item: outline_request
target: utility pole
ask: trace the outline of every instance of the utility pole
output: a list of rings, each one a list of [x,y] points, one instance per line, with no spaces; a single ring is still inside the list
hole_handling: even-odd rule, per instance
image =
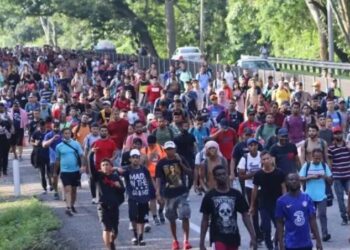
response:
[[[200,49],[203,54],[204,51],[204,0],[200,0]]]
[[[333,23],[333,13],[331,0],[327,0],[327,16],[328,34],[328,47],[329,57],[329,61],[332,62],[334,61],[334,42]]]

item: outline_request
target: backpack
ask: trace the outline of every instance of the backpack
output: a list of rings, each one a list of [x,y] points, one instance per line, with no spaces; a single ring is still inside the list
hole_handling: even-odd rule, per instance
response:
[[[329,207],[333,205],[333,201],[334,197],[332,189],[331,184],[329,184],[325,179],[325,191],[327,198],[327,206]],[[309,162],[307,162],[305,176],[307,176],[311,163]],[[326,174],[326,164],[323,162],[321,163],[324,171]],[[306,189],[306,182],[304,186],[304,192]]]

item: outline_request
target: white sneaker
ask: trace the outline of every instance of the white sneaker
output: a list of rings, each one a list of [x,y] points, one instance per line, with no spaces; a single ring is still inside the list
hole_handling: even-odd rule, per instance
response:
[[[93,198],[91,201],[92,204],[97,204],[97,202],[96,198]]]

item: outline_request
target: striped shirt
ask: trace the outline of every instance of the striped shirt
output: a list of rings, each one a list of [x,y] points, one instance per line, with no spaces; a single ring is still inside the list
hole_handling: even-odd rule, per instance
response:
[[[53,90],[49,89],[48,90],[44,89],[43,88],[40,92],[40,95],[41,99],[45,100],[50,103],[51,103],[51,98],[53,94]]]
[[[328,147],[328,155],[330,160],[332,160],[332,168],[333,178],[336,179],[346,179],[350,178],[350,151],[347,147],[345,143],[343,144],[344,145],[339,147],[335,145],[334,144]]]

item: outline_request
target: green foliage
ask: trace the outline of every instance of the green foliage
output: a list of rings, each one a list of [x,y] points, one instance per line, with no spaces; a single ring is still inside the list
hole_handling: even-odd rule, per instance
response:
[[[42,249],[41,245],[48,241],[48,232],[57,229],[60,225],[57,218],[53,214],[51,210],[43,205],[37,199],[28,199],[11,202],[0,202],[0,249]]]

